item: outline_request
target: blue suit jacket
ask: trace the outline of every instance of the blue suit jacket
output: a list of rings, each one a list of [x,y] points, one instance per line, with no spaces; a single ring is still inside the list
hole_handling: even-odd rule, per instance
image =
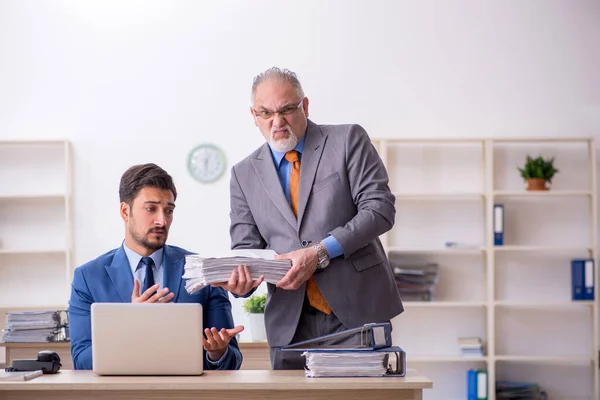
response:
[[[92,369],[91,312],[91,304],[95,302],[131,302],[134,280],[124,248],[121,246],[75,269],[69,306],[69,320],[71,344],[71,352],[75,369]],[[182,278],[186,255],[192,253],[178,247],[165,245],[163,254],[164,264],[164,287],[168,287],[174,294],[173,302],[182,303],[200,303],[203,307],[203,327],[234,328],[231,310],[231,305],[225,289],[208,286],[190,296],[185,289],[185,283]],[[225,359],[217,366],[210,363],[203,356],[205,369],[239,369],[242,362],[242,356],[235,338],[231,339]]]

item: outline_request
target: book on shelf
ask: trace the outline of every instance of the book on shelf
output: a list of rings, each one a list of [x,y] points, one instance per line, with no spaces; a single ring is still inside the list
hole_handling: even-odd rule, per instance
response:
[[[462,357],[469,357],[478,358],[484,356],[483,345],[481,338],[477,337],[463,337],[458,338],[458,342],[461,352]]]

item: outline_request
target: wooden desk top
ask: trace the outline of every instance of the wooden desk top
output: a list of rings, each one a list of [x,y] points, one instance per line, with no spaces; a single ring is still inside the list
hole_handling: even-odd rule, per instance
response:
[[[54,390],[59,391],[70,390],[135,391],[142,390],[146,391],[159,390],[205,390],[222,391],[243,390],[247,391],[258,390],[318,390],[391,389],[421,389],[432,388],[432,381],[409,371],[406,377],[368,378],[306,378],[303,371],[242,370],[238,371],[206,371],[202,376],[121,376],[117,377],[109,376],[99,376],[91,371],[79,371],[63,370],[54,375],[43,375],[32,380],[24,382],[6,381],[0,382],[0,391],[21,391]]]
[[[12,342],[4,343],[6,342],[0,342],[0,347],[21,348],[38,348],[42,347],[55,348],[70,348],[70,342],[54,342],[34,343]]]

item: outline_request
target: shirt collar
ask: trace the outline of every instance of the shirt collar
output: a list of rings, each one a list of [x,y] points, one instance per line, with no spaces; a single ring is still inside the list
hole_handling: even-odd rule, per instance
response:
[[[129,262],[131,271],[135,273],[136,270],[141,266],[140,261],[143,257],[139,254],[127,247],[124,241],[123,243],[123,247]],[[159,272],[162,267],[163,255],[163,248],[157,250],[149,256],[154,260],[154,270]]]
[[[287,152],[280,152],[275,150],[271,147],[269,146],[270,149],[272,154],[273,160],[275,164],[277,170],[280,168],[282,159],[283,159],[286,153]],[[306,134],[300,139],[300,140],[293,150],[297,150],[300,154],[300,158],[303,151]]]

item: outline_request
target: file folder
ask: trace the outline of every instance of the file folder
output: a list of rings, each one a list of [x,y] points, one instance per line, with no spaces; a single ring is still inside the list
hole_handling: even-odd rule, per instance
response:
[[[467,372],[467,400],[477,400],[477,370],[473,369],[469,369]]]
[[[487,400],[488,398],[488,389],[487,391],[488,380],[487,371],[483,370],[478,370],[477,373],[477,400]]]
[[[500,204],[494,204],[494,218],[493,222],[494,226],[494,245],[499,246],[503,245],[504,241],[504,234],[503,236],[504,230],[504,206]]]
[[[584,267],[584,260],[576,259],[571,260],[572,286],[572,300],[584,300],[584,276],[585,272]]]
[[[595,284],[595,276],[594,259],[589,259],[584,261],[584,283],[583,300],[594,300],[595,290],[594,288]]]
[[[387,322],[383,323],[372,323],[366,324],[361,327],[354,328],[291,344],[280,348],[283,351],[305,351],[317,349],[322,350],[326,349],[337,350],[368,351],[383,348],[388,348],[392,345],[391,334],[391,323]],[[361,345],[355,345],[343,344],[335,345],[330,345],[322,343],[335,339],[343,339],[356,334],[361,332]]]
[[[406,354],[399,346],[391,346],[384,348],[372,349],[367,351],[355,349],[353,350],[341,350],[332,348],[314,349],[304,351],[303,355],[307,357],[307,369],[309,369],[311,358],[315,356],[323,358],[323,356],[328,357],[329,361],[326,365],[321,361],[321,370],[319,371],[322,375],[312,375],[307,371],[307,377],[360,377],[369,376],[392,377],[406,377]],[[373,358],[370,356],[382,354],[380,367],[386,372],[380,375],[371,375],[365,374],[366,369],[362,368],[368,368],[367,363],[361,360],[368,358]],[[356,363],[356,358],[364,365],[355,369],[350,366],[349,357]],[[342,373],[338,372],[343,369]]]

